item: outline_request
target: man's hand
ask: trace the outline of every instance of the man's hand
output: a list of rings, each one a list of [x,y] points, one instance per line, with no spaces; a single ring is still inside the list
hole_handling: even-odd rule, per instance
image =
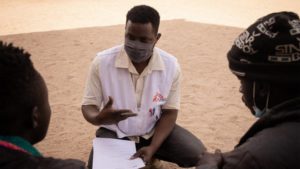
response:
[[[113,101],[114,100],[110,97],[109,96],[109,100],[100,112],[97,118],[101,124],[114,124],[118,123],[118,122],[126,119],[129,117],[136,116],[137,114],[132,112],[131,110],[127,109],[115,109],[112,107]]]
[[[129,117],[136,116],[137,114],[128,109],[114,109],[112,108],[113,100],[110,96],[109,99],[109,100],[101,111],[99,113],[99,110],[96,105],[82,105],[82,107],[81,107],[84,118],[89,122],[95,125],[112,124],[118,123],[119,121],[127,119]]]
[[[221,152],[218,148],[214,153],[205,152],[203,156],[202,156],[200,161],[198,163],[196,169],[219,169],[220,166],[221,168],[222,161],[222,157]]]
[[[145,146],[147,147],[143,147],[136,152],[130,159],[134,159],[139,157],[142,158],[146,165],[150,162],[155,152],[154,148],[153,148],[150,146]]]

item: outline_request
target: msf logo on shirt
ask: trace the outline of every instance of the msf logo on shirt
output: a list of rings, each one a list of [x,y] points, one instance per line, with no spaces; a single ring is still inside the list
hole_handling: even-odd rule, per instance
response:
[[[164,99],[163,95],[161,95],[158,91],[153,97],[152,101],[155,102],[159,102],[164,101]]]
[[[149,109],[149,112],[150,116],[154,116],[156,111],[160,108],[157,108],[161,106],[165,103],[165,98],[158,92],[153,96],[152,101],[153,102],[155,106]],[[159,117],[156,115],[155,117],[157,121]]]
[[[300,41],[298,45],[298,46],[293,44],[289,44],[279,45],[275,47],[276,52],[274,56],[269,56],[268,59],[269,61],[274,62],[295,62],[300,60]]]

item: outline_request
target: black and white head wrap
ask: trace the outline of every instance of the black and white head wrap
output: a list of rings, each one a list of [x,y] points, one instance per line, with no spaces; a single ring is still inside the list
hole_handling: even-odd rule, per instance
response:
[[[236,38],[232,47],[228,53],[227,56],[229,62],[229,66],[232,72],[240,78],[243,78],[251,80],[255,80],[275,82],[292,83],[300,83],[300,23],[299,16],[292,12],[280,12],[276,13],[272,13],[259,19]]]

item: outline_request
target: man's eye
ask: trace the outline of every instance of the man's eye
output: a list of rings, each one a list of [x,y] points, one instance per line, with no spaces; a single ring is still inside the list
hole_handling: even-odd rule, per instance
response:
[[[130,40],[135,40],[134,36],[132,36],[128,34],[125,36],[125,37]]]
[[[135,38],[131,36],[127,37],[130,39],[128,40],[135,40]]]
[[[152,40],[148,39],[141,39],[141,42],[144,43],[152,43]]]
[[[147,39],[141,39],[139,40],[143,43],[148,43]]]

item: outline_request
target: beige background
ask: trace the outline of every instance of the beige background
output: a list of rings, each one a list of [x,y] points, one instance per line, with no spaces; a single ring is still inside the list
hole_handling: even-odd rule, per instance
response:
[[[0,3],[0,35],[12,34],[65,29],[100,26],[107,26],[125,23],[125,16],[127,12],[133,5],[142,4],[147,4],[153,6],[160,12],[162,20],[179,19],[185,19],[189,21],[239,27],[246,27],[258,18],[268,13],[285,10],[291,11],[300,12],[300,0],[241,0],[237,1],[233,0],[161,0],[117,0],[113,1],[109,0],[35,0],[19,0],[15,1],[7,0],[1,0]]]
[[[181,109],[177,123],[186,128],[204,142],[210,152],[219,147],[223,151],[228,151],[232,149],[242,135],[255,120],[241,102],[241,95],[238,91],[240,82],[230,73],[227,66],[226,53],[230,48],[235,37],[248,25],[267,13],[284,10],[290,10],[300,13],[300,1],[296,0],[283,1],[273,0],[232,1],[228,0],[216,1],[193,0],[185,1],[181,0],[173,1],[169,0],[161,1],[122,1],[118,2],[106,0],[96,1],[64,0],[58,1],[42,0],[20,0],[16,1],[0,0],[0,39],[23,47],[32,54],[32,58],[36,67],[42,74],[46,81],[49,91],[49,96],[52,109],[52,117],[49,130],[46,139],[37,145],[44,155],[62,158],[76,158],[86,161],[89,153],[96,128],[83,119],[80,109],[80,104],[89,64],[97,52],[121,43],[123,39],[125,17],[127,10],[135,4],[145,3],[155,7],[160,13],[163,20],[160,29],[163,38],[157,43],[159,47],[175,55],[178,59],[183,72],[182,94]],[[165,162],[165,167],[169,169],[179,168]]]

